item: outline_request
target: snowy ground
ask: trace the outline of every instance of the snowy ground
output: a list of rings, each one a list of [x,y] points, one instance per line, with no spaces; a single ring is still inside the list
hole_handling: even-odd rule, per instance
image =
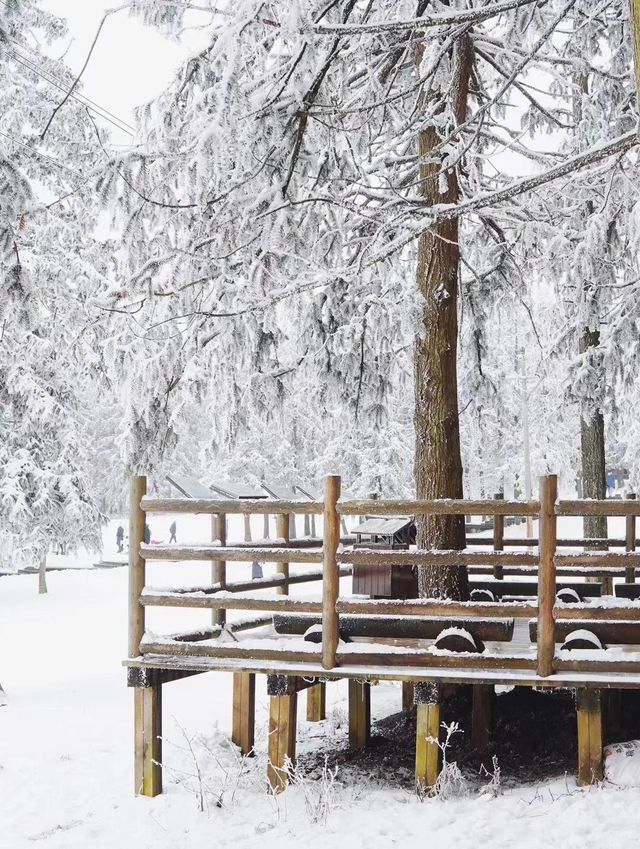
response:
[[[132,692],[127,690],[121,661],[126,651],[127,574],[125,569],[51,572],[48,577],[50,594],[38,597],[36,576],[0,577],[0,681],[9,695],[9,705],[0,708],[0,849],[40,846],[50,849],[73,849],[90,846],[99,849],[203,849],[210,846],[274,849],[294,840],[310,842],[320,849],[348,841],[349,849],[429,845],[432,849],[479,846],[537,849],[552,836],[563,849],[637,844],[638,823],[634,822],[637,791],[608,787],[577,791],[573,778],[509,790],[497,799],[476,791],[444,802],[438,799],[419,801],[410,791],[351,772],[337,776],[333,794],[329,794],[326,819],[317,816],[322,782],[304,781],[275,800],[264,792],[267,704],[264,678],[257,683],[257,758],[240,760],[230,743],[231,681],[227,674],[211,673],[167,685],[164,689],[165,747],[165,795],[152,800],[132,796]],[[301,701],[298,736],[300,753],[334,740],[337,747],[346,745],[346,685],[342,682],[328,687],[328,720],[315,726],[304,721],[304,697]],[[400,704],[400,686],[389,683],[375,687],[371,698],[374,719],[396,712]],[[167,568],[179,569],[187,584],[201,565],[155,566],[154,583],[169,582]],[[175,611],[155,611],[158,629],[171,630]],[[115,523],[106,531],[107,560],[115,549]],[[157,526],[153,537],[164,538],[165,527]]]

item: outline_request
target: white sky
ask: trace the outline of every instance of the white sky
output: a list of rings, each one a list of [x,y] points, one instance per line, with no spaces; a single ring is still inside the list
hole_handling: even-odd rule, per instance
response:
[[[89,64],[82,78],[82,93],[125,121],[132,123],[132,108],[158,95],[173,76],[177,67],[197,48],[196,44],[180,45],[166,39],[155,30],[142,26],[138,19],[130,18],[126,12],[118,12],[107,19]],[[66,19],[69,26],[69,36],[66,42],[57,44],[53,55],[58,55],[70,44],[65,60],[74,73],[79,72],[88,52],[104,12],[116,4],[102,0],[43,0],[42,7]],[[110,125],[106,125],[110,129],[112,142],[125,144],[131,139]]]

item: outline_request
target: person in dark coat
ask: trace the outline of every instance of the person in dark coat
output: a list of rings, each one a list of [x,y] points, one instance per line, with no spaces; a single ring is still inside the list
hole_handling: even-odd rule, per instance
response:
[[[170,529],[170,538],[169,543],[176,543],[177,541],[176,534],[177,528],[177,524],[175,520],[174,520],[170,526],[169,531]]]
[[[150,544],[151,538],[151,530],[148,524],[145,524],[144,535],[143,540],[145,544]]]
[[[117,550],[120,554],[123,550],[124,533],[124,529],[120,524],[117,529],[116,534]]]

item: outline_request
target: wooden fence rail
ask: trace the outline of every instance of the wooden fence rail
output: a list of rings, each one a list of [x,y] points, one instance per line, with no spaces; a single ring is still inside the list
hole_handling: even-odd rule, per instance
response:
[[[624,575],[631,584],[640,565],[640,554],[636,550],[636,517],[640,515],[640,502],[633,495],[623,500],[557,500],[557,479],[552,474],[540,480],[540,500],[508,501],[499,495],[493,500],[340,500],[340,477],[326,477],[323,501],[289,501],[150,498],[146,494],[146,478],[134,478],[131,491],[129,611],[129,657],[168,655],[268,661],[317,663],[330,672],[342,664],[376,667],[425,667],[478,670],[519,669],[547,678],[559,671],[593,671],[601,668],[640,672],[640,662],[569,659],[555,652],[559,634],[573,621],[635,623],[640,621],[640,605],[601,603],[597,598],[572,606],[556,601],[557,575]],[[537,576],[537,598],[525,601],[454,601],[431,599],[381,599],[341,596],[339,582],[355,566],[398,566],[407,565],[463,566],[498,577],[519,571]],[[349,549],[341,541],[341,520],[346,516],[371,515],[493,515],[493,536],[468,540],[468,545],[492,547],[487,551]],[[524,653],[456,653],[409,646],[408,641],[382,646],[375,622],[383,633],[390,633],[389,617],[434,618],[461,622],[533,619],[536,644]],[[211,645],[211,634],[223,633],[227,610],[241,610],[320,615],[321,643],[282,640],[246,638],[245,643]],[[143,540],[147,513],[204,513],[212,516],[212,542],[200,544],[144,545]],[[145,638],[145,610],[151,607],[210,609],[215,628],[166,638]],[[210,561],[213,565],[211,585],[201,587],[158,589],[146,586],[146,564],[151,561]],[[625,540],[557,539],[558,516],[625,516]],[[226,521],[227,515],[271,514],[278,516],[278,541],[261,544],[228,544]],[[322,540],[290,541],[290,515],[323,516]],[[254,580],[227,581],[227,571],[236,564],[254,561],[276,563],[276,575]],[[372,641],[347,646],[341,642],[341,617],[366,616]],[[539,536],[519,539],[504,537],[504,517],[529,516],[539,519]],[[315,599],[287,597],[290,584],[322,582],[322,594]],[[625,552],[593,551],[559,553],[558,548],[590,544],[624,548]],[[289,574],[290,563],[322,565],[322,569]],[[504,551],[506,546],[538,546],[538,551]],[[263,616],[248,620],[247,630],[269,621]],[[256,593],[270,588],[279,593],[273,597]]]

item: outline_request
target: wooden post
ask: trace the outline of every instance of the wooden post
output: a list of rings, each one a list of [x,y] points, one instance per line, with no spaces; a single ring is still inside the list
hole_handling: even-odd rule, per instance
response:
[[[369,744],[370,734],[370,684],[353,679],[349,679],[348,686],[349,732],[349,743],[352,748],[360,749],[364,748]]]
[[[504,551],[504,515],[493,515],[493,551]],[[503,580],[503,568],[501,564],[494,565],[493,574],[495,579],[499,580]],[[504,493],[500,492],[494,495],[494,500],[504,500]]]
[[[211,517],[211,537],[212,541],[219,540],[222,547],[226,545],[227,539],[226,514],[213,514]],[[223,589],[226,585],[226,561],[214,560],[212,563],[212,583],[219,584]],[[226,621],[226,612],[224,608],[212,609],[212,624],[217,625],[224,625]]]
[[[296,518],[296,514],[292,512],[289,516],[289,539],[297,539]]]
[[[625,549],[628,553],[636,550],[636,517],[633,515],[627,515],[626,520],[625,538],[626,536]],[[632,566],[625,569],[625,579],[627,583],[635,583],[635,570]],[[636,494],[632,492],[626,493],[626,498],[632,500],[636,500]]]
[[[283,539],[285,548],[288,544],[290,539],[290,523],[288,514],[278,514],[276,518],[276,524],[277,528],[276,533],[277,537]],[[285,562],[276,563],[276,572],[288,578],[289,576],[289,564]],[[284,583],[276,588],[276,594],[289,595],[289,587],[288,583]]]
[[[252,542],[251,525],[251,518],[250,514],[244,514],[244,542]]]
[[[415,685],[416,719],[416,744],[415,777],[416,787],[421,793],[435,785],[439,774],[440,764],[440,749],[438,744],[440,731],[440,703],[438,686],[434,684],[422,683]]]
[[[129,658],[139,657],[140,651],[140,643],[144,635],[145,627],[145,609],[140,603],[139,599],[145,585],[145,561],[140,555],[140,546],[144,540],[145,522],[145,514],[139,505],[147,490],[147,480],[145,476],[134,476],[131,482],[130,497],[129,552],[129,609],[128,654]]]
[[[162,791],[162,684],[157,684],[147,687],[134,689],[134,778],[136,794],[152,797],[159,795]]]
[[[316,518],[314,514],[312,514],[311,517],[311,535],[314,539],[316,536]]]
[[[410,712],[414,705],[414,684],[410,681],[402,681],[402,710],[405,712]]]
[[[270,539],[269,514],[265,513],[263,517],[263,539]]]
[[[232,741],[240,748],[242,755],[252,755],[254,747],[255,709],[255,674],[242,672],[233,673],[233,704],[232,727]]]
[[[278,793],[286,788],[288,780],[287,765],[289,761],[295,764],[296,742],[297,696],[295,681],[284,676],[268,676],[267,683],[267,691],[270,696],[270,702],[267,779],[270,788],[273,793]]]
[[[557,534],[557,521],[555,511],[557,495],[557,475],[548,475],[540,479],[539,549],[538,600],[539,611],[538,616],[537,641],[538,664],[537,671],[540,676],[552,675],[555,650],[555,623],[553,614],[556,592],[555,558]]]
[[[602,703],[600,690],[595,689],[579,688],[576,692],[577,724],[578,740],[578,786],[586,786],[603,779],[602,736]]]
[[[311,535],[310,524],[310,518],[309,514],[304,514],[304,525],[303,529],[304,537],[308,537]]]
[[[307,689],[307,721],[312,722],[323,721],[326,717],[326,683],[321,682]]]
[[[336,604],[339,594],[339,569],[336,556],[340,541],[340,526],[339,515],[336,510],[336,505],[340,497],[341,483],[340,476],[330,475],[325,478],[323,520],[324,518],[323,545],[323,603],[322,626],[322,664],[325,669],[333,669],[336,665],[336,655],[339,639],[339,619],[336,609]]]
[[[494,689],[493,685],[477,684],[473,686],[471,742],[473,749],[482,756],[488,755],[491,729]]]

